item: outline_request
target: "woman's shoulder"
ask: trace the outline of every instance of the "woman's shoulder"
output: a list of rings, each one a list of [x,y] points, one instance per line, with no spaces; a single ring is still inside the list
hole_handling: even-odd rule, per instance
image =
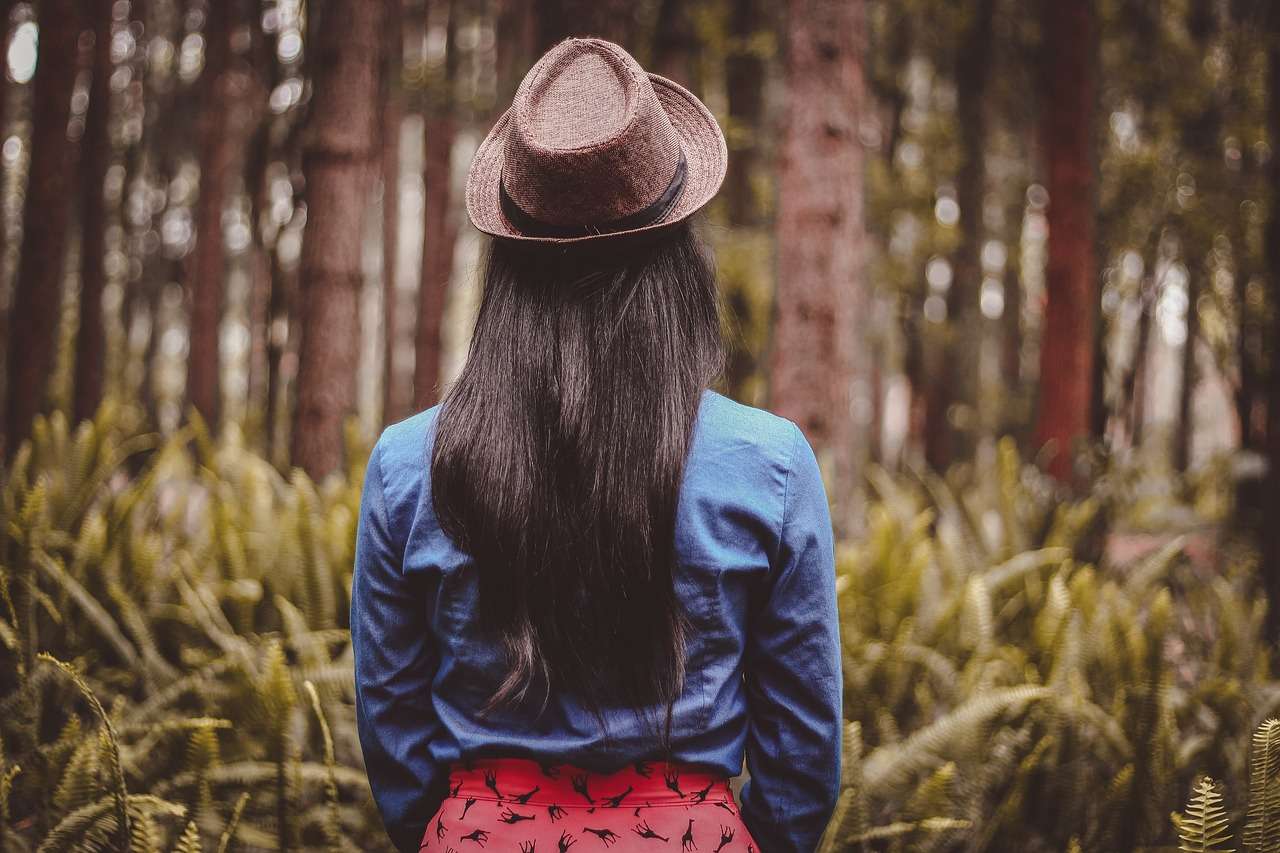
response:
[[[370,464],[376,464],[387,501],[390,506],[415,504],[430,471],[430,435],[439,409],[437,405],[385,427],[373,448]]]
[[[753,452],[767,458],[785,463],[793,453],[800,431],[793,421],[764,409],[739,402],[708,388],[704,395],[699,414],[697,430],[699,439],[704,439],[715,446]]]
[[[772,412],[736,401],[709,389],[703,398],[687,465],[696,478],[712,486],[717,493],[735,483],[757,495],[763,492],[775,492],[781,498],[792,467],[805,440],[798,426],[790,420]]]

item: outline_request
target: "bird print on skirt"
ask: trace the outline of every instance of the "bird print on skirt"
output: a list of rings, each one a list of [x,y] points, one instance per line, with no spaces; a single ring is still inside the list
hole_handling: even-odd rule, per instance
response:
[[[449,794],[427,824],[419,850],[459,853],[486,850],[534,853],[584,853],[607,849],[612,853],[670,850],[685,853],[755,853],[758,849],[742,821],[727,779],[699,768],[664,762],[641,762],[611,773],[598,773],[576,767],[522,759],[477,759],[450,767]]]

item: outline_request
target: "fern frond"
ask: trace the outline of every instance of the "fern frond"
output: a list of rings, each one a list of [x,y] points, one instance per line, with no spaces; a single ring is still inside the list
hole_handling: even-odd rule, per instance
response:
[[[1047,698],[1051,693],[1050,688],[1023,686],[997,690],[972,698],[943,717],[915,732],[903,742],[879,747],[868,756],[864,764],[863,783],[867,790],[896,789],[920,772],[938,764],[946,747],[964,733],[969,732],[1006,712],[1017,712],[1030,703]]]
[[[234,807],[232,813],[220,838],[217,853],[230,853],[231,847],[242,817],[245,808],[251,796],[247,792],[241,794]]]
[[[1226,846],[1231,840],[1228,824],[1228,819],[1221,796],[1212,780],[1203,776],[1195,787],[1192,798],[1177,824],[1178,833],[1181,843],[1179,849],[1185,853],[1234,853],[1234,849]]]
[[[326,841],[332,853],[339,853],[341,846],[341,823],[338,811],[339,802],[334,745],[330,729],[314,684],[307,680],[304,685],[322,734],[323,754],[324,764],[328,773],[325,785],[325,798],[328,814],[324,829],[327,837]]]
[[[128,793],[126,788],[119,748],[119,742],[112,721],[95,695],[75,669],[70,665],[47,653],[40,653],[37,658],[52,664],[66,674],[86,699],[95,713],[101,721],[107,742],[113,780],[112,796],[115,803],[115,818],[122,848],[130,845],[129,823],[126,805]]]
[[[1249,803],[1243,841],[1246,847],[1253,853],[1277,853],[1280,849],[1280,719],[1268,719],[1261,724],[1253,734],[1249,768]]]
[[[202,853],[202,850],[199,833],[196,822],[192,820],[187,823],[185,828],[174,849],[173,853]]]

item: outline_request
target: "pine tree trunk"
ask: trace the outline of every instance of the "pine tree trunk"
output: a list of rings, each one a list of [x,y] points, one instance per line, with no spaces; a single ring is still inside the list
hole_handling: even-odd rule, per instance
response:
[[[865,107],[863,65],[865,6],[861,0],[793,0],[789,7],[788,108],[782,150],[777,220],[778,268],[785,271],[778,282],[775,331],[770,362],[771,408],[801,426],[827,471],[827,488],[835,507],[836,527],[844,531],[850,525],[855,491],[854,450],[856,439],[851,407],[860,319],[865,313],[862,147],[858,135],[858,119]]]
[[[205,30],[205,64],[201,74],[201,121],[200,186],[196,212],[196,243],[192,260],[192,280],[187,384],[186,391],[189,402],[211,427],[217,427],[221,408],[220,389],[219,329],[222,309],[226,264],[222,221],[234,152],[232,134],[226,125],[227,97],[227,75],[230,58],[230,2],[210,3]]]
[[[499,113],[507,108],[523,75],[531,64],[535,35],[534,16],[531,9],[531,0],[496,0],[498,7],[495,14],[496,41],[495,48],[495,57],[497,88],[495,108]]]
[[[698,44],[691,17],[690,3],[685,0],[662,0],[659,9],[654,42],[652,71],[688,87],[692,85],[694,77],[694,58],[697,53]]]
[[[1190,467],[1194,438],[1193,405],[1201,374],[1198,363],[1200,336],[1200,311],[1198,305],[1200,295],[1210,290],[1212,236],[1188,226],[1185,243],[1189,272],[1187,288],[1186,336],[1182,353],[1182,385],[1180,390],[1175,455],[1175,468],[1185,473]],[[1192,115],[1183,130],[1183,144],[1197,184],[1207,189],[1223,181],[1221,144],[1223,111],[1217,91],[1203,94],[1203,108]],[[1214,0],[1193,0],[1189,9],[1187,28],[1199,52],[1206,55],[1212,50],[1218,29]]]
[[[424,128],[423,182],[425,191],[424,236],[415,346],[414,407],[420,411],[435,404],[439,400],[442,362],[442,321],[452,268],[456,231],[451,214],[450,162],[455,134],[452,89],[456,74],[456,57],[455,35],[458,3],[449,2],[444,72],[433,91],[429,91]]]
[[[632,51],[635,5],[627,0],[537,0],[535,20],[536,24],[535,47],[539,55],[566,37],[599,37],[613,41]]]
[[[291,435],[292,461],[317,480],[341,467],[343,460],[343,421],[353,412],[356,396],[363,226],[378,148],[381,45],[384,34],[380,5],[347,0],[331,0],[318,15],[318,32],[313,40],[315,79],[309,120],[311,141],[304,158],[308,212],[300,269],[302,323],[297,382],[297,400]]]
[[[1054,441],[1055,447],[1049,471],[1064,481],[1070,476],[1072,443],[1089,434],[1094,336],[1098,300],[1095,249],[1093,126],[1096,98],[1095,78],[1095,22],[1092,1],[1045,3],[1044,26],[1047,69],[1041,142],[1047,163],[1049,201],[1047,216],[1049,233],[1046,277],[1047,297],[1041,346],[1039,407],[1036,432],[1036,445]]]
[[[248,309],[249,352],[247,368],[247,411],[253,421],[255,413],[260,416],[260,431],[264,447],[269,445],[274,423],[271,411],[265,406],[270,373],[269,342],[272,331],[271,301],[275,283],[274,248],[271,237],[276,231],[269,223],[271,201],[268,165],[279,155],[273,140],[274,121],[269,108],[269,95],[280,82],[281,67],[276,58],[276,40],[268,37],[259,24],[251,18],[245,21],[250,33],[249,72],[258,85],[253,126],[247,131],[243,183],[250,206],[251,244],[249,262],[250,287]],[[249,5],[250,11],[258,4]]]
[[[1264,505],[1260,514],[1263,552],[1262,570],[1268,603],[1266,619],[1266,634],[1272,645],[1280,641],[1280,525],[1275,522],[1280,516],[1280,345],[1280,310],[1271,312],[1271,338],[1265,447],[1268,465],[1264,489]],[[1280,304],[1280,157],[1272,156],[1269,162],[1271,205],[1264,242],[1269,280],[1269,297],[1272,305]],[[1273,6],[1267,10],[1267,27],[1270,38],[1268,50],[1269,101],[1267,114],[1268,130],[1271,139],[1280,139],[1280,9]]]
[[[954,255],[952,280],[946,295],[947,312],[943,353],[928,411],[926,457],[932,468],[942,471],[955,459],[969,459],[973,453],[978,425],[980,337],[986,332],[978,304],[982,279],[981,252],[984,232],[983,213],[986,186],[987,106],[991,61],[994,0],[974,0],[967,8],[969,18],[956,61],[957,121],[961,147],[961,161],[956,180],[956,200],[960,209],[960,243]],[[952,414],[964,414],[956,423]]]
[[[736,226],[749,226],[761,224],[761,202],[755,189],[754,177],[759,166],[759,157],[763,132],[765,67],[763,58],[754,46],[762,25],[762,0],[734,0],[730,15],[730,35],[734,46],[726,58],[726,78],[727,104],[731,123],[742,132],[730,136],[730,154],[733,165],[726,175],[725,185],[730,223]]]
[[[403,417],[404,403],[394,358],[397,336],[396,319],[399,315],[397,303],[397,288],[400,216],[400,135],[404,109],[404,98],[401,78],[403,71],[403,0],[390,0],[386,7],[385,43],[387,52],[383,99],[381,168],[382,192],[383,358],[382,372],[383,394],[383,423],[391,423]]]
[[[6,396],[6,453],[11,455],[29,434],[33,418],[45,408],[47,386],[53,368],[61,307],[75,148],[67,137],[70,104],[77,70],[78,4],[69,0],[47,0],[39,6],[40,41],[38,62],[33,83],[31,156],[23,216],[24,228],[21,253],[11,307]]]
[[[82,199],[81,280],[74,380],[73,417],[77,422],[92,417],[102,399],[104,387],[105,345],[102,298],[105,285],[106,221],[107,216],[104,189],[106,174],[111,162],[111,140],[109,136],[111,56],[112,0],[97,0],[92,9],[94,40],[90,97],[81,149],[81,195]]]
[[[724,192],[729,223],[735,235],[746,236],[765,226],[764,215],[767,200],[759,190],[762,140],[766,132],[764,125],[764,61],[758,49],[759,35],[764,28],[762,0],[733,0],[729,22],[731,47],[725,59],[727,105],[731,124],[737,130],[728,137],[731,167],[726,174]],[[760,348],[748,333],[727,336],[728,347],[724,383],[729,395],[746,400],[750,395],[749,382],[758,376]],[[724,302],[732,329],[749,330],[767,326],[767,307],[751,297],[749,281],[734,281],[726,291]]]

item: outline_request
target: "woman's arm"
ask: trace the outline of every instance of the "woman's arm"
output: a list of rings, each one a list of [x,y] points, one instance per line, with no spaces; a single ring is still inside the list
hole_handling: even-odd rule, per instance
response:
[[[355,662],[356,709],[358,731],[373,795],[389,835],[400,851],[417,851],[427,823],[441,800],[446,780],[431,759],[428,746],[440,728],[431,704],[431,682],[438,664],[438,653],[433,644],[427,622],[427,595],[421,580],[402,573],[403,547],[396,544],[384,489],[380,443],[374,447],[365,476],[357,533],[350,622]],[[395,520],[407,526],[412,517]]]
[[[765,598],[750,622],[744,662],[749,713],[746,755],[750,778],[743,790],[743,819],[762,849],[771,853],[812,853],[833,811],[839,790],[842,711],[842,680],[835,589],[833,537],[826,495],[814,453],[798,427],[794,426],[792,461],[785,485],[779,547]]]

